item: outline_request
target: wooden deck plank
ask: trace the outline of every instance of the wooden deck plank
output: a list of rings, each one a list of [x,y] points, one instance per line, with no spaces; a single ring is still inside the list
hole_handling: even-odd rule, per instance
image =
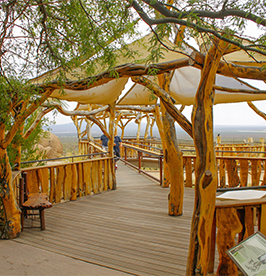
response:
[[[108,267],[136,275],[185,275],[189,242],[191,219],[194,203],[194,189],[185,188],[184,212],[183,216],[177,217],[167,216],[169,188],[161,188],[158,183],[138,173],[119,161],[119,168],[117,172],[117,190],[104,192],[80,198],[74,201],[57,204],[50,209],[46,210],[46,231],[41,231],[35,228],[25,229],[19,238],[19,242],[88,262]]]

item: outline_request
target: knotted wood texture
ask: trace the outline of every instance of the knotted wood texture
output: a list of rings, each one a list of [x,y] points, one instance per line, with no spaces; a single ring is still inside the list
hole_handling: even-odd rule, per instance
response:
[[[170,215],[177,216],[182,215],[183,211],[184,184],[183,167],[183,155],[178,146],[177,141],[174,123],[174,120],[171,116],[167,111],[163,103],[161,107],[162,119],[164,131],[164,135],[166,144],[166,153],[164,157],[167,163],[170,170],[170,183],[171,181],[170,191],[168,199],[168,214]],[[164,74],[158,76],[160,86],[161,86],[167,94],[169,92],[170,78],[169,74]]]
[[[166,155],[167,149],[165,137],[164,133],[163,124],[161,118],[161,114],[160,109],[158,105],[156,105],[155,110],[155,118],[156,122],[159,132],[162,144],[164,157]],[[164,167],[163,174],[163,180],[162,187],[169,187],[170,183],[170,172],[169,167],[167,163],[165,157],[163,160],[163,169]]]
[[[16,202],[14,191],[12,187],[12,174],[11,167],[9,163],[9,159],[7,154],[7,150],[0,147],[0,169],[1,173],[0,184],[0,195],[2,199],[3,208],[5,213],[5,222],[3,222],[4,226],[0,228],[0,233],[1,237],[10,239],[15,238],[21,233],[20,214],[21,212]]]
[[[235,241],[234,241],[236,234],[242,231],[242,225],[238,217],[236,208],[218,208],[216,211],[216,224],[218,229],[217,234],[217,246],[219,254],[219,265],[217,271],[217,275],[225,275],[236,276],[238,275],[238,271],[237,267],[226,253],[227,250],[235,245]]]
[[[213,106],[214,92],[212,88],[214,83],[217,69],[221,58],[227,46],[223,41],[211,47],[205,59],[204,66],[202,72],[201,78],[196,95],[192,118],[193,134],[196,152],[195,177],[195,199],[194,212],[192,220],[190,243],[189,253],[187,263],[187,275],[207,275],[211,240],[211,231],[214,214],[217,183],[216,160],[213,141]]]
[[[115,121],[115,103],[111,103],[113,104],[109,104],[109,109],[110,113],[109,118],[109,133],[111,138],[109,139],[108,146],[108,150],[110,154],[110,157],[114,157],[113,149],[114,141],[114,131],[115,125],[114,127]],[[115,190],[116,188],[116,180],[114,164],[113,158],[112,160],[110,160],[109,174],[110,180],[111,178],[110,185],[110,189]]]

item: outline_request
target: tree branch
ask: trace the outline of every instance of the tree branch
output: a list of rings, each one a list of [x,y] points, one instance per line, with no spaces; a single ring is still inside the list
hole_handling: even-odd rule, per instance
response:
[[[52,108],[48,108],[44,109],[40,112],[35,120],[31,125],[30,127],[27,131],[23,136],[23,140],[24,139],[26,140],[36,127],[39,123],[43,117],[45,115],[54,109]]]
[[[149,25],[149,26],[170,23],[178,24],[184,26],[195,29],[199,32],[208,33],[212,34],[219,39],[229,43],[237,46],[241,49],[247,51],[251,51],[259,53],[266,56],[266,52],[260,50],[254,47],[245,46],[239,42],[228,38],[224,36],[214,29],[208,28],[203,27],[190,21],[181,19],[182,18],[186,18],[190,14],[187,12],[183,13],[179,13],[170,11],[157,1],[152,0],[146,1],[142,0],[159,12],[164,16],[163,18],[155,19],[150,18],[135,0],[132,1],[132,6],[136,11],[145,23]],[[206,17],[206,11],[202,11],[202,16],[197,15],[199,17]],[[260,18],[262,23],[261,25],[266,26],[266,21]],[[212,12],[208,12],[208,14],[212,15]],[[220,12],[226,14],[225,11]],[[192,10],[195,15],[197,14]],[[226,16],[230,16],[229,14]]]
[[[253,103],[249,101],[248,103],[247,101],[247,103],[251,109],[252,109],[260,116],[265,120],[266,120],[266,114],[258,109]]]
[[[174,105],[171,97],[162,89],[156,84],[151,82],[150,80],[142,76],[134,77],[132,77],[132,81],[136,82],[150,89],[151,90],[163,101],[168,112],[179,124],[193,139],[192,129],[192,125],[188,120]]]

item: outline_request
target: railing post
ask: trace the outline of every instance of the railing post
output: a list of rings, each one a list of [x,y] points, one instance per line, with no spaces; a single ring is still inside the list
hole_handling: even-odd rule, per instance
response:
[[[138,151],[138,166],[139,172],[140,174],[141,164],[141,153],[142,152]]]
[[[160,186],[162,186],[163,176],[163,163],[162,159],[164,158],[160,157],[159,156],[159,160],[160,174]]]
[[[126,162],[127,160],[127,148],[128,147],[124,146],[124,158]]]

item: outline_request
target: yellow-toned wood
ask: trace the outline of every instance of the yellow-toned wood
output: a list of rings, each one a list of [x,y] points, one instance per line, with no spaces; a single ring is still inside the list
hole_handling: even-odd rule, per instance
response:
[[[266,120],[266,113],[265,113],[261,111],[251,102],[247,102],[250,107],[260,116],[265,120]]]
[[[52,204],[54,202],[55,198],[55,188],[56,182],[55,173],[55,169],[56,168],[52,167],[50,169],[50,187],[49,200]]]
[[[171,183],[170,188],[170,192],[168,196],[168,214],[170,215],[177,216],[182,215],[183,211],[184,184],[183,167],[183,155],[178,146],[176,133],[173,119],[167,111],[163,102],[161,107],[162,119],[163,126],[164,132],[164,136],[166,143],[166,151],[164,157],[168,165],[170,172],[170,181]],[[170,74],[164,74],[158,76],[159,83],[162,88],[168,93],[170,84]]]
[[[27,172],[27,179],[28,183],[27,184],[28,192],[31,193],[37,193],[39,192],[39,188],[38,173],[37,175],[38,171],[36,170],[32,170]]]
[[[259,186],[260,182],[259,183],[261,172],[261,161],[259,160],[251,160],[251,166],[252,182],[252,186]]]
[[[92,191],[92,187],[91,172],[92,172],[91,169],[92,163],[90,162],[86,163],[84,163],[83,166],[83,176],[85,188],[85,195],[90,195]]]
[[[218,68],[217,73],[221,74],[225,76],[236,78],[236,77],[241,78],[255,79],[264,80],[266,79],[266,72],[262,71],[261,66],[265,63],[256,63],[257,67],[253,66],[238,65],[237,63],[230,62],[220,61]],[[194,51],[191,55],[192,59],[189,60],[189,65],[193,66],[197,68],[202,69],[204,62],[205,56],[199,52],[198,51]]]
[[[254,233],[254,221],[253,212],[253,208],[249,206],[245,206],[244,211],[245,209],[245,231],[243,239],[245,239]]]
[[[70,200],[76,200],[77,198],[78,183],[78,179],[77,164],[72,164],[72,177],[71,192],[71,196]]]
[[[108,188],[108,161],[106,158],[104,161],[103,172],[104,170],[103,181],[103,189],[105,192]]]
[[[112,171],[112,167],[114,167],[114,164],[113,159],[109,159],[111,160],[108,160],[108,177],[109,181],[108,186],[109,184],[109,189],[113,190],[113,182]]]
[[[228,183],[229,187],[237,187],[239,185],[240,181],[238,174],[237,167],[237,165],[236,160],[232,159],[226,159],[225,164],[226,162],[226,166],[228,178]]]
[[[5,221],[1,222],[4,223],[3,230],[1,227],[3,238],[7,238],[12,239],[18,237],[21,231],[20,216],[21,212],[17,204],[14,191],[12,187],[12,176],[11,165],[10,167],[7,151],[6,149],[0,148],[0,169],[1,175],[0,190],[0,197],[1,195],[0,203],[4,204],[0,206],[4,208],[5,216]],[[0,125],[0,137],[1,139],[1,123]]]
[[[248,173],[249,167],[248,160],[240,160],[240,186],[243,187],[247,186],[248,182]]]
[[[138,127],[137,130],[136,137],[138,143],[140,138],[141,125],[142,117],[140,112],[140,116],[139,120],[137,120]]]
[[[220,180],[220,188],[224,188],[225,186],[226,181],[225,166],[225,161],[222,159],[219,160],[219,164]]]
[[[261,185],[266,185],[266,161],[262,162],[264,163],[264,174],[263,181]]]
[[[41,187],[41,192],[48,194],[49,188],[49,170],[48,168],[44,168],[42,169],[38,169],[38,177],[40,181]]]
[[[155,110],[155,119],[160,136],[162,144],[164,156],[166,155],[166,151],[167,147],[165,137],[163,125],[161,118],[161,114],[160,110],[159,105],[156,105]],[[163,161],[163,180],[162,187],[169,187],[170,183],[170,172],[169,167],[166,160],[168,159],[164,158]]]
[[[192,187],[192,158],[188,158],[184,159],[186,160],[185,164],[186,174],[185,186],[188,187]]]
[[[78,165],[78,191],[77,193],[80,198],[83,195],[84,189],[83,171],[83,165],[84,164],[80,163]]]
[[[103,175],[103,165],[102,161],[98,161],[98,188],[99,192],[102,192],[104,190]]]
[[[98,170],[98,162],[93,162],[92,165],[91,176],[92,174],[92,183],[93,193],[96,194],[99,192],[98,183],[99,185],[98,175],[99,171]]]
[[[261,207],[260,222],[260,229],[259,229],[262,234],[266,235],[266,204],[262,204]]]
[[[219,251],[219,263],[217,271],[217,275],[223,275],[238,276],[238,271],[237,267],[229,257],[226,253],[227,250],[235,245],[235,238],[236,234],[242,231],[242,226],[237,214],[236,208],[223,208],[221,209],[216,209],[216,224],[218,229],[216,238],[218,253]]]
[[[61,201],[62,194],[64,181],[65,175],[65,171],[64,166],[61,166],[57,167],[57,177],[55,193],[55,202],[58,203]]]
[[[195,98],[195,103],[193,109],[192,118],[193,134],[196,153],[195,176],[195,198],[194,211],[192,220],[189,252],[187,262],[187,276],[192,275],[207,275],[208,270],[210,246],[211,246],[211,236],[215,207],[216,190],[218,181],[217,177],[216,158],[214,149],[213,124],[213,107],[214,91],[212,87],[214,83],[218,66],[223,53],[228,45],[220,41],[213,45],[210,49],[205,59],[200,81]]]
[[[144,135],[144,139],[147,139],[149,133],[149,129],[151,121],[150,117],[148,115],[147,117],[147,121]]]
[[[65,168],[65,178],[63,184],[64,200],[70,200],[71,196],[71,188],[73,176],[72,165],[70,164],[71,165],[66,165]]]
[[[131,78],[133,82],[139,83],[153,91],[160,99],[164,104],[168,112],[188,134],[192,137],[193,137],[192,128],[191,124],[187,118],[178,110],[174,104],[170,95],[166,93],[166,91],[156,84],[149,80],[149,79],[142,76],[137,76],[139,77],[133,77]]]
[[[115,114],[115,102],[111,104],[109,104],[110,117],[109,118],[109,133],[111,137],[109,140],[108,145],[108,149],[110,153],[110,157],[114,157],[113,149],[114,141],[114,132]],[[116,181],[115,168],[113,160],[111,160],[112,166],[108,167],[110,168],[110,172],[109,177],[113,178],[111,179],[112,185],[111,183],[112,188],[109,188],[115,190],[116,188]]]

